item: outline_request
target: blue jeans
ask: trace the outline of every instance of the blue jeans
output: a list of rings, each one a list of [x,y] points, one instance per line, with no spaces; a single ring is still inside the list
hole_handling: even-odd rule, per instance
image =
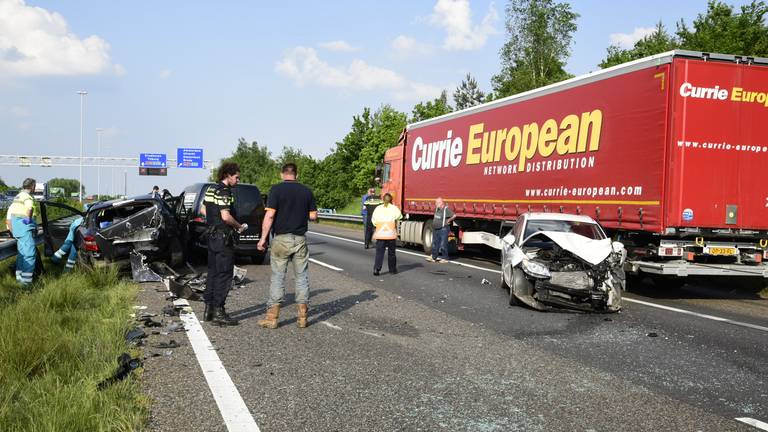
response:
[[[450,226],[445,226],[441,228],[433,230],[432,247],[431,255],[433,259],[437,259],[439,253],[444,259],[448,260],[448,235],[450,230]]]
[[[272,306],[283,302],[285,291],[285,277],[289,261],[293,262],[295,281],[295,304],[308,304],[309,298],[309,287],[308,266],[309,254],[305,236],[300,236],[292,234],[280,234],[273,237],[270,248],[270,257],[272,273],[268,306]]]

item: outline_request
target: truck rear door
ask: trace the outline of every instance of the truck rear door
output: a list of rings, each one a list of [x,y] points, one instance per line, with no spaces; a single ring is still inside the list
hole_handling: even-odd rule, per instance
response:
[[[765,175],[768,164],[768,145],[763,126],[768,124],[768,66],[764,65],[685,58],[675,58],[672,83],[673,101],[673,123],[671,139],[666,225],[674,227],[722,228],[741,229],[768,229],[768,190],[765,186]]]

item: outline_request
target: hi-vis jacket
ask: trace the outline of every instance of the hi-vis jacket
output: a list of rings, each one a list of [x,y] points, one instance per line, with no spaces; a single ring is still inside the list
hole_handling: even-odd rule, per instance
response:
[[[375,227],[373,238],[377,240],[393,240],[397,238],[396,222],[403,218],[399,208],[393,204],[383,204],[376,207],[370,220]]]

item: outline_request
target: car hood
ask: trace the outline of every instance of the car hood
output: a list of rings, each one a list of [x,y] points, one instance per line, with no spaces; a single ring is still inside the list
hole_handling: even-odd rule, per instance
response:
[[[527,237],[521,244],[522,247],[532,238],[538,236],[545,236],[562,248],[589,263],[593,265],[597,265],[606,259],[613,251],[610,238],[598,240],[588,238],[579,234],[567,232],[547,231],[539,231]],[[518,258],[522,260],[523,256]],[[517,263],[512,264],[517,266]]]

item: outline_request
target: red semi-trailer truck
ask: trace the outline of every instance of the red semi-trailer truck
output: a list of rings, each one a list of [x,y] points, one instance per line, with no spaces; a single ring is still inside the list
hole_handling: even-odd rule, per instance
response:
[[[387,151],[381,173],[382,191],[392,193],[406,217],[400,228],[400,241],[430,249],[435,197],[442,196],[457,215],[453,230],[456,246],[481,242],[498,248],[498,240],[520,214],[530,211],[559,212],[588,215],[599,221],[614,238],[624,243],[628,250],[627,271],[680,281],[687,275],[718,275],[768,277],[768,185],[768,59],[677,50],[649,57],[432,119],[408,125],[398,145]]]

